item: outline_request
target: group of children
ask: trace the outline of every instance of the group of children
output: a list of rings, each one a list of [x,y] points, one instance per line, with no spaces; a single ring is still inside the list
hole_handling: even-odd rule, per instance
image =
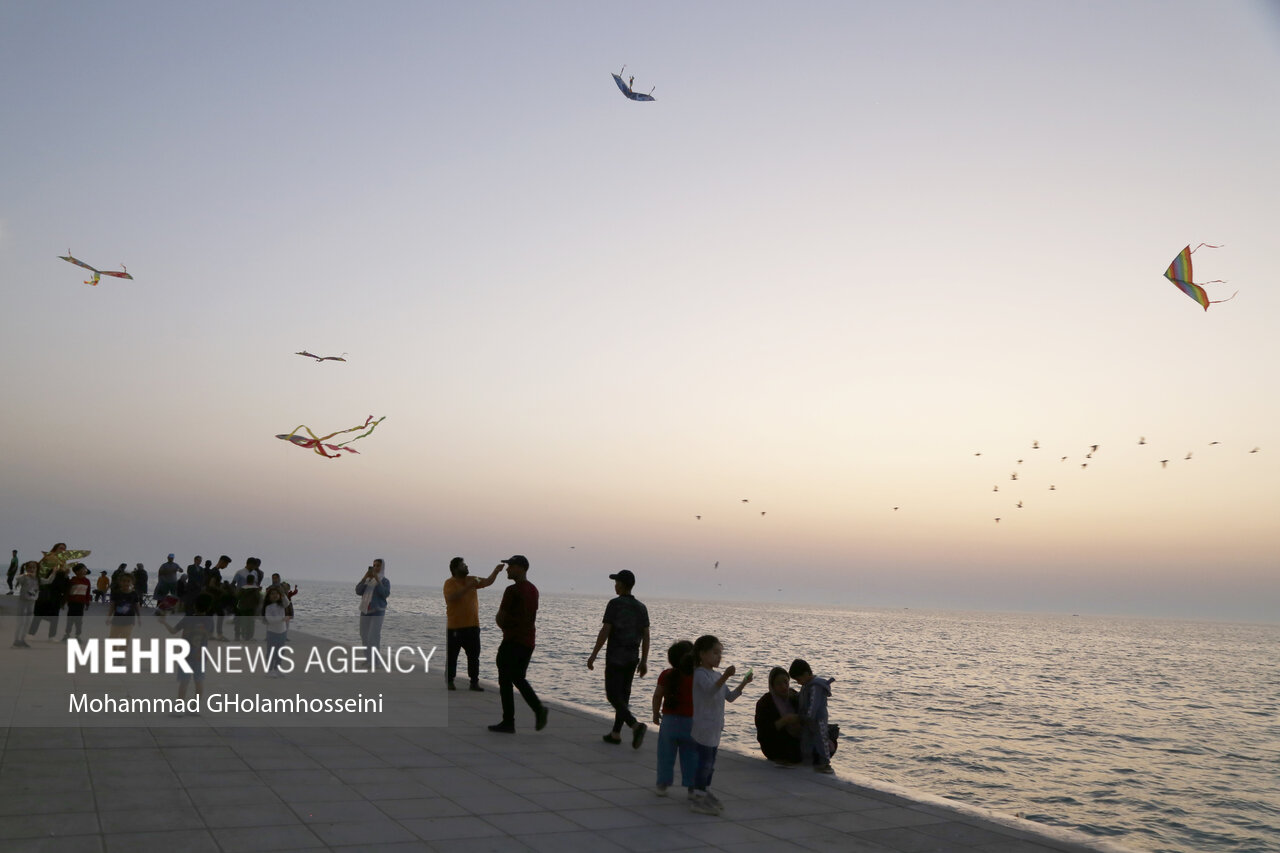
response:
[[[679,757],[683,785],[688,791],[689,808],[695,813],[717,815],[723,811],[723,805],[710,789],[725,718],[725,702],[736,701],[754,677],[750,668],[736,687],[730,689],[726,683],[737,673],[732,665],[717,673],[724,647],[714,635],[703,635],[693,642],[679,641],[667,649],[669,667],[659,675],[653,697],[653,723],[659,726],[656,791],[659,796],[667,796],[674,779],[674,764]],[[832,773],[825,742],[827,718],[825,701],[811,703],[812,711],[803,721],[812,736],[805,738],[805,758],[820,772]],[[829,691],[829,680],[815,679],[807,664],[797,660],[793,667],[803,663],[803,672],[796,679],[807,688],[812,683]]]

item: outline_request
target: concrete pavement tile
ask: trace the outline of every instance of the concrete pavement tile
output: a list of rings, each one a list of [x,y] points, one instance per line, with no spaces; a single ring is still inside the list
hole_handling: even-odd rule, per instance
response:
[[[385,820],[385,815],[379,811],[375,804],[358,798],[348,800],[336,801],[309,801],[303,800],[288,803],[297,820],[307,823],[352,823]]]
[[[104,833],[145,832],[170,830],[177,831],[192,827],[203,826],[204,822],[194,807],[190,805],[157,807],[152,805],[144,809],[122,810],[110,809],[102,810],[98,817]]]
[[[65,812],[68,807],[66,798],[62,796],[50,796],[50,788],[37,786],[27,790],[7,790],[0,797],[0,822],[9,817],[30,814],[45,814]],[[91,792],[83,792],[83,797],[92,797]]]
[[[758,841],[736,842],[718,845],[719,849],[727,853],[810,853],[807,849],[787,840],[771,839],[767,841]]]
[[[570,809],[585,809],[606,807],[614,804],[606,800],[584,791],[569,791],[563,792],[532,793],[524,795],[541,808],[553,811],[562,811]]]
[[[563,781],[541,777],[505,779],[498,782],[499,786],[513,793],[525,795],[537,793],[546,793],[577,790]]]
[[[299,824],[270,827],[245,827],[212,829],[212,835],[222,853],[259,853],[259,851],[282,851],[310,847],[323,848],[327,845],[307,827]]]
[[[655,825],[651,819],[615,805],[602,808],[568,809],[556,809],[559,814],[584,828],[592,830],[611,829],[625,827],[646,827]]]
[[[115,833],[105,836],[106,853],[139,853],[143,851],[163,851],[163,853],[220,853],[219,848],[210,834],[204,829],[190,829],[180,832]]]
[[[741,824],[776,838],[793,840],[799,838],[831,834],[831,829],[805,819],[794,817],[787,816],[781,817],[754,818],[749,820],[742,821]]]
[[[207,827],[244,827],[291,824],[300,822],[298,817],[289,806],[273,799],[271,801],[214,805],[206,803],[197,803],[196,808]]]
[[[435,791],[416,781],[409,781],[368,783],[351,783],[351,787],[368,800],[377,801],[400,799],[415,799],[432,797],[436,795]]]
[[[1010,837],[1008,833],[960,821],[951,820],[945,821],[935,819],[928,824],[915,827],[921,832],[936,838],[970,846],[993,843]]]
[[[886,827],[918,827],[922,828],[927,825],[941,825],[953,823],[935,815],[913,809],[894,806],[888,806],[859,812],[860,815],[883,822]]]
[[[463,805],[470,813],[478,815],[492,815],[535,812],[544,811],[538,804],[527,798],[516,794],[498,792],[471,798],[457,798],[450,795],[450,799]]]
[[[810,816],[811,821],[842,833],[860,833],[888,828],[886,824],[873,818],[869,818],[860,812],[841,813],[837,812],[827,812],[829,813]]]
[[[625,828],[600,830],[596,834],[632,853],[659,853],[672,850],[689,850],[707,847],[704,842],[685,833],[682,827],[660,826],[646,827],[643,831],[637,831],[633,828]]]
[[[772,841],[776,840],[771,836],[735,822],[727,807],[725,813],[709,822],[686,825],[683,829],[694,838],[709,844],[721,845],[730,843]],[[698,815],[705,818],[709,816]]]
[[[191,807],[192,803],[185,789],[173,787],[127,786],[120,785],[112,787],[98,787],[93,794],[93,799],[99,812],[104,813],[115,811],[141,811],[147,809],[174,809]]]
[[[285,784],[269,786],[271,790],[283,801],[287,803],[310,801],[332,803],[361,799],[355,790],[343,784],[322,784],[318,785],[302,784],[292,786]]]
[[[531,849],[543,853],[627,853],[626,848],[604,838],[597,833],[585,831],[553,833],[531,836],[523,839]]]
[[[902,853],[957,853],[957,851],[966,851],[971,848],[954,840],[935,837],[911,828],[890,828],[855,833],[856,837],[879,844]]]
[[[543,833],[578,831],[581,827],[558,814],[550,812],[530,812],[528,813],[502,814],[487,814],[482,818],[507,834],[527,839],[531,835]]]
[[[375,844],[347,845],[325,849],[336,853],[434,853],[433,848],[426,842],[418,840],[403,842]]]
[[[455,801],[442,797],[427,797],[423,798],[384,800],[375,802],[380,811],[394,820],[458,816],[465,816],[470,813]]]
[[[794,839],[793,842],[803,848],[821,853],[901,853],[893,848],[851,835],[841,834],[809,837]],[[953,851],[953,853],[961,853],[961,851]]]
[[[502,830],[478,817],[472,816],[455,816],[447,817],[411,819],[399,821],[400,825],[427,841],[434,842],[450,839],[502,836],[506,835]]]
[[[389,843],[409,842],[417,840],[413,834],[402,826],[379,815],[379,820],[309,824],[310,829],[329,847],[344,845],[366,844],[380,846]]]
[[[103,853],[103,840],[101,835],[79,835],[73,836],[15,839],[6,841],[4,847],[5,853]]]
[[[178,768],[177,773],[179,784],[184,786],[203,787],[238,786],[248,784],[259,784],[259,780],[250,769],[234,770],[208,771],[189,771]]]
[[[271,802],[276,803],[282,802],[269,787],[259,784],[228,787],[189,787],[185,789],[190,799],[198,808],[246,804],[254,804]]]
[[[64,811],[59,813],[12,815],[0,822],[0,839],[38,838],[56,836],[84,835],[100,832],[97,812],[80,812],[68,813]],[[57,791],[54,795],[62,800],[65,806],[73,804],[62,791]],[[50,791],[46,790],[46,796],[50,795]]]
[[[431,850],[440,853],[528,853],[534,849],[521,840],[508,836],[494,836],[492,837],[482,837],[444,840],[430,843],[424,842]]]

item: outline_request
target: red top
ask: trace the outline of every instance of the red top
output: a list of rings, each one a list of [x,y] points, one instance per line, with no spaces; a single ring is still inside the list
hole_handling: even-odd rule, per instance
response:
[[[535,647],[535,623],[539,596],[537,588],[526,580],[515,582],[505,590],[498,614],[500,627],[502,628],[504,640],[511,640],[532,649]]]
[[[74,577],[70,582],[70,587],[68,595],[68,600],[72,602],[81,603],[89,603],[91,600],[91,587],[90,582],[87,577]]]
[[[666,669],[658,676],[658,683],[664,688],[664,693],[662,711],[664,715],[673,715],[689,717],[693,717],[693,699],[692,678],[681,674],[673,669]],[[672,699],[672,692],[676,693],[674,703]]]

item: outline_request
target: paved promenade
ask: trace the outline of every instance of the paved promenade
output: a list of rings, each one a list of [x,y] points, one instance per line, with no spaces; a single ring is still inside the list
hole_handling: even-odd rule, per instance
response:
[[[19,853],[308,851],[407,853],[411,851],[545,851],[549,853],[671,851],[899,853],[1075,853],[1119,849],[1009,818],[987,815],[800,768],[782,769],[761,759],[721,750],[713,786],[726,807],[719,818],[690,813],[679,787],[666,799],[654,795],[655,731],[639,750],[601,742],[606,718],[554,704],[551,684],[539,683],[536,653],[530,676],[552,709],[546,730],[535,732],[530,712],[517,695],[517,735],[494,734],[485,728],[500,718],[497,690],[449,692],[447,727],[216,727],[209,715],[172,719],[151,727],[34,727],[23,724],[0,729],[0,851]],[[14,599],[0,595],[0,714],[20,722],[25,701],[50,689],[44,673],[65,671],[65,647],[40,637],[26,650],[12,649]],[[295,633],[291,643],[301,649],[328,642]],[[837,768],[857,763],[853,749],[836,755]],[[267,683],[305,688],[307,675]],[[140,635],[159,636],[149,613]]]

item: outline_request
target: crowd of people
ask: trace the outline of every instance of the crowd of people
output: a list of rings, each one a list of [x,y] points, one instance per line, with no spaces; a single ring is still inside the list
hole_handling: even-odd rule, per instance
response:
[[[278,650],[285,644],[297,589],[274,574],[266,585],[259,558],[248,558],[243,568],[226,578],[232,558],[223,555],[216,564],[197,555],[184,571],[171,554],[158,569],[155,591],[148,594],[148,575],[142,565],[121,564],[111,576],[101,570],[93,595],[85,564],[71,560],[88,555],[59,543],[39,560],[20,565],[14,550],[8,577],[10,593],[18,596],[19,610],[13,646],[23,649],[46,621],[50,640],[55,639],[62,609],[68,613],[62,641],[81,636],[83,617],[92,600],[105,602],[110,638],[129,638],[146,605],[153,604],[164,628],[189,640],[192,673],[179,675],[179,698],[185,699],[188,682],[194,678],[197,697],[203,689],[202,650],[210,641],[228,641],[223,631],[226,617],[232,618],[235,641],[253,641],[258,622],[265,623],[270,662],[267,675],[280,678]],[[652,697],[652,724],[658,726],[656,794],[668,796],[678,759],[691,811],[719,815],[724,807],[711,789],[727,704],[736,701],[754,678],[751,669],[730,689],[737,667],[720,668],[724,645],[712,634],[673,643],[667,650],[667,667],[658,675]],[[509,580],[495,616],[503,635],[496,656],[502,720],[488,727],[493,733],[516,733],[514,695],[517,690],[533,712],[536,731],[546,727],[549,712],[526,677],[536,643],[537,588],[528,579],[529,561],[521,554],[499,562],[487,577],[472,577],[463,557],[453,558],[443,589],[446,611],[446,687],[455,691],[459,656],[465,653],[469,690],[480,691],[480,632],[478,591],[493,585],[504,570]],[[837,747],[838,727],[828,724],[827,704],[833,679],[816,676],[807,662],[796,658],[788,668],[772,667],[766,692],[756,701],[754,723],[763,756],[781,766],[811,765],[816,772],[832,773],[831,756]],[[608,602],[586,667],[593,672],[603,650],[604,697],[614,711],[613,726],[602,738],[607,744],[621,745],[626,727],[632,748],[640,749],[649,727],[629,710],[634,678],[647,675],[651,639],[648,609],[633,594],[637,577],[628,569],[610,575],[616,596]],[[361,645],[372,650],[381,646],[381,630],[391,591],[383,559],[375,559],[356,583]],[[182,614],[177,625],[167,622],[170,613]]]
[[[259,558],[248,558],[243,568],[227,576],[232,560],[224,555],[215,563],[197,555],[184,571],[171,552],[157,571],[156,589],[149,593],[149,575],[140,562],[131,570],[125,562],[109,575],[105,569],[92,581],[84,563],[77,560],[90,552],[67,550],[65,543],[58,543],[39,560],[20,564],[14,549],[7,578],[9,593],[19,600],[13,647],[29,648],[26,638],[35,636],[45,622],[50,640],[56,640],[62,611],[66,611],[65,629],[60,641],[82,636],[84,615],[94,603],[104,603],[110,638],[129,638],[145,607],[152,606],[161,617],[176,612],[209,617],[208,641],[230,641],[224,633],[225,621],[230,617],[235,641],[254,640],[258,622],[266,622],[268,642],[272,641],[274,624],[266,616],[269,605],[278,603],[286,612],[286,622],[293,617],[292,598],[299,592],[274,573],[266,585]]]

